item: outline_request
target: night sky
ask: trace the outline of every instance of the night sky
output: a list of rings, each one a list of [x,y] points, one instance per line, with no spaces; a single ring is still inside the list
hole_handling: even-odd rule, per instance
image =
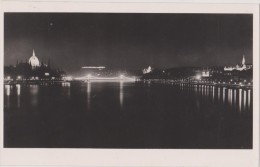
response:
[[[5,13],[4,18],[4,61],[5,65],[15,65],[17,60],[25,62],[32,54],[34,48],[37,57],[46,63],[50,58],[52,66],[63,69],[68,73],[73,73],[79,71],[82,66],[105,66],[109,68],[117,68],[129,70],[136,69],[142,69],[150,65],[157,68],[167,68],[189,66],[235,65],[240,62],[244,53],[246,57],[246,63],[252,63],[252,37],[253,17],[249,14],[140,14],[74,13]]]

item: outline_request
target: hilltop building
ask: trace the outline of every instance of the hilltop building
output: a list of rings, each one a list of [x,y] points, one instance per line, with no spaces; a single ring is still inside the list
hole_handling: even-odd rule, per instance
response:
[[[250,64],[246,65],[248,64],[245,64],[245,57],[244,54],[240,65],[237,64],[235,67],[229,66],[231,67],[224,67],[224,71],[231,71],[235,70],[240,71],[247,70],[252,68],[252,65]]]

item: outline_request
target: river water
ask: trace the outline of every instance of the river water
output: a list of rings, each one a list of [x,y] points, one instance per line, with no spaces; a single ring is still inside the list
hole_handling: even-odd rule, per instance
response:
[[[253,94],[252,89],[227,88],[212,86],[203,86],[184,84],[169,84],[134,82],[88,82],[86,83],[68,83],[33,85],[16,85],[12,86],[8,85],[4,85],[4,147],[16,148],[188,148],[231,149],[252,148],[252,123],[253,107],[252,100]]]

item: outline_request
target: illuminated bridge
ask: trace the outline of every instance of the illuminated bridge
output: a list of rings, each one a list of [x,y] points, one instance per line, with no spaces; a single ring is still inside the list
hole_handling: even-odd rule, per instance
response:
[[[131,82],[136,81],[136,78],[134,77],[127,77],[123,75],[122,75],[115,77],[103,77],[93,76],[89,74],[89,75],[82,77],[75,78],[75,80],[88,81],[133,81]]]

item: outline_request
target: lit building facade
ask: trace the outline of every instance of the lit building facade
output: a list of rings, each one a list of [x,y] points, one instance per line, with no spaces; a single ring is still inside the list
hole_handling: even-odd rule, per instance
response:
[[[33,67],[31,68],[34,69],[40,66],[40,64],[39,60],[35,55],[35,53],[33,49],[33,53],[29,60],[29,64]]]
[[[235,67],[230,66],[232,67],[224,67],[224,71],[231,71],[235,70],[240,71],[247,70],[252,68],[252,65],[246,65],[245,61],[245,57],[244,54],[240,65],[237,64]]]
[[[59,69],[52,69],[50,66],[50,60],[49,60],[47,65],[42,62],[40,63],[39,59],[36,56],[34,50],[33,51],[32,55],[29,59],[29,61],[22,62],[18,63],[18,60],[15,66],[9,65],[11,66],[5,66],[4,69],[4,77],[5,81],[23,81],[42,80],[60,80],[66,76],[64,71],[63,71]]]

